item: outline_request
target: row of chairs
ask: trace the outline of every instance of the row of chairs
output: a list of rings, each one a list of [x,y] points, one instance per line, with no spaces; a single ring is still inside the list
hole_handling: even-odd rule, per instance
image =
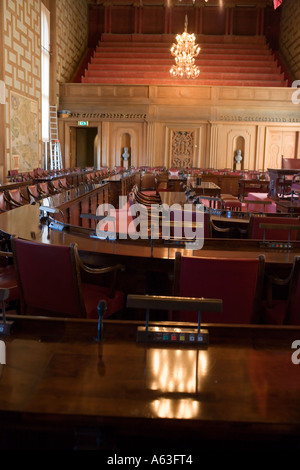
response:
[[[32,179],[29,180],[29,185],[23,184],[16,188],[10,189],[5,189],[4,191],[0,191],[0,212],[4,212],[26,204],[33,203],[47,197],[72,189],[74,185],[68,183],[67,178],[63,173],[61,177],[47,181],[36,183],[32,183]],[[92,185],[101,183],[106,176],[107,173],[103,170],[94,170],[96,171],[89,172],[85,174],[82,184]]]
[[[100,173],[106,177],[112,173],[107,167],[96,170],[92,167],[88,167],[84,168],[80,167],[76,167],[74,168],[64,168],[58,169],[48,170],[41,168],[35,168],[29,171],[20,173],[18,170],[10,170],[7,177],[10,182],[23,182],[33,180],[37,178],[43,178],[52,176],[65,175],[73,173],[81,173],[85,171],[89,172],[92,171],[96,171],[98,175]]]
[[[34,184],[23,185],[16,188],[10,189],[5,189],[4,191],[0,191],[0,211],[3,212],[14,209],[21,206],[28,204],[33,203],[42,199],[59,193],[72,188],[72,186],[67,183],[66,178],[62,178],[56,180]]]
[[[118,287],[118,274],[126,268],[120,264],[98,268],[90,267],[82,261],[76,244],[65,246],[38,243],[13,237],[9,242],[12,251],[1,251],[1,259],[6,261],[6,266],[1,266],[0,288],[10,290],[9,302],[20,300],[20,313],[26,315],[35,315],[98,319],[100,301],[105,304],[104,318],[120,312],[126,317],[126,294]],[[263,255],[256,258],[209,258],[183,255],[177,251],[174,263],[174,281],[173,296],[222,300],[222,313],[202,312],[201,320],[205,323],[246,324],[300,324],[300,257],[295,257],[293,266],[289,275],[285,280],[274,276],[266,276],[270,285],[284,284],[289,286],[287,298],[274,301],[271,297],[263,298],[263,288],[265,275],[265,259]],[[198,312],[169,312],[169,320],[185,322],[198,322]]]

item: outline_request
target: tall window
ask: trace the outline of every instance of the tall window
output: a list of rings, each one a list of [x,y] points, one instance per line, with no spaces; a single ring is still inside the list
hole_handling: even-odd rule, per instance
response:
[[[42,138],[43,142],[49,142],[49,101],[50,79],[50,13],[43,3],[41,3],[41,79],[42,101]],[[47,144],[45,146],[47,149]]]

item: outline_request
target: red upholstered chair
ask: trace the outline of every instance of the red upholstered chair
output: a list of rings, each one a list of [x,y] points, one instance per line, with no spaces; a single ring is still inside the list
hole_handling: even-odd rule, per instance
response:
[[[258,240],[289,241],[295,241],[298,237],[297,225],[299,229],[300,217],[262,216],[251,214],[249,223],[248,238]],[[289,225],[296,225],[295,230],[292,229],[268,228],[265,229],[260,226],[264,224]]]
[[[0,243],[0,289],[9,289],[9,296],[7,300],[6,299],[6,304],[18,310],[19,308],[18,301],[19,303],[20,296],[17,279],[16,275],[15,268],[13,261],[13,254],[10,250],[10,246],[8,246],[6,240],[2,240]]]
[[[241,324],[260,323],[260,315],[261,299],[265,262],[264,256],[260,256],[252,259],[238,258],[209,258],[190,256],[182,256],[180,252],[177,252],[175,261],[174,282],[174,295],[185,297],[201,297],[213,299],[221,299],[223,302],[223,309],[222,313],[202,313],[201,318],[202,322],[210,323]],[[196,312],[172,312],[170,320],[197,322],[198,316]]]
[[[288,297],[286,313],[284,323],[292,325],[300,325],[300,257],[295,257],[291,275],[291,280],[289,288],[289,293]]]
[[[21,299],[21,313],[24,314],[69,317],[98,318],[97,311],[97,306],[100,300],[106,300],[107,308],[104,318],[109,316],[123,308],[125,300],[122,292],[116,289],[116,280],[117,272],[122,269],[121,265],[95,269],[85,266],[79,256],[76,244],[65,246],[37,243],[16,238],[11,240]],[[98,281],[98,275],[108,275],[112,277],[111,282],[106,286]],[[84,276],[97,275],[93,283]]]
[[[281,277],[274,275],[268,275],[268,291],[267,300],[264,307],[263,320],[264,324],[279,324],[300,325],[300,257],[298,256],[294,258],[293,265],[290,274],[286,277],[279,278]],[[287,286],[288,288],[286,297],[285,295],[278,296],[274,296],[274,289],[276,293],[283,286]]]

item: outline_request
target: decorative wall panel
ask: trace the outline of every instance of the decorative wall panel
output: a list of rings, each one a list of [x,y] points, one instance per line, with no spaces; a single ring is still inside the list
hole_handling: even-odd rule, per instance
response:
[[[5,117],[6,133],[5,137],[6,155],[3,165],[2,181],[5,181],[8,170],[18,167],[23,170],[28,169],[30,162],[37,166],[41,165],[42,146],[39,136],[41,136],[41,87],[40,78],[41,74],[40,63],[41,50],[40,45],[40,0],[16,0],[12,1],[3,0],[4,22],[2,36],[4,44],[4,79],[6,86],[6,110]],[[28,125],[26,121],[26,109],[30,110]],[[15,106],[22,112],[19,119]],[[30,132],[26,132],[29,125]]]

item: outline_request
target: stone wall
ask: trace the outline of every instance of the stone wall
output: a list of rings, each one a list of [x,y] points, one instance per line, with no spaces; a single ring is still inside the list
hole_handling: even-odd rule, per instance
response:
[[[1,39],[0,44],[0,80],[5,83],[5,103],[0,105],[0,182],[4,183],[9,170],[15,169],[24,172],[43,165],[42,161],[41,102],[41,0],[1,0],[0,5],[0,35]],[[71,80],[87,47],[88,33],[88,17],[87,0],[44,0],[45,5],[49,9],[55,34],[51,38],[51,50],[56,52],[55,73],[51,75],[53,81],[51,86],[56,87],[56,83],[67,82]]]
[[[70,82],[86,50],[88,42],[88,11],[87,0],[58,0],[56,8],[56,24],[57,58],[57,78],[60,83]]]
[[[3,12],[3,21],[1,35],[3,42],[2,47],[3,61],[2,78],[6,88],[3,118],[4,124],[1,138],[4,150],[1,161],[2,173],[2,180],[5,179],[8,169],[19,169],[26,172],[28,162],[37,167],[40,162],[41,150],[40,136],[41,132],[41,82],[40,77],[41,73],[40,64],[40,0],[3,0],[2,4]]]

